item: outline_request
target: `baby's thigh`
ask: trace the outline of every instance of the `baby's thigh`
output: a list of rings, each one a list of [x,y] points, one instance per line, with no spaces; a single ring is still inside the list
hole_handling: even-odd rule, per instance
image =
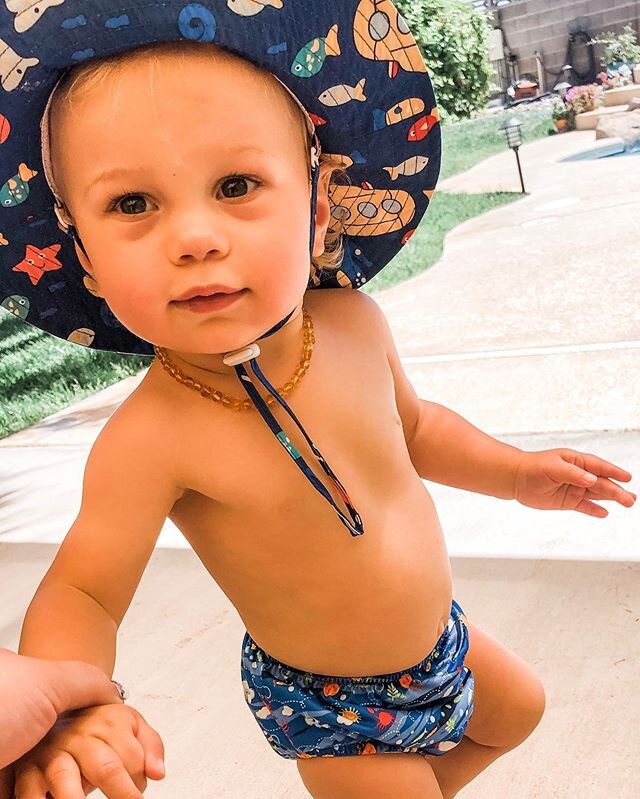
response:
[[[514,747],[526,739],[539,723],[545,708],[545,692],[541,681],[532,668],[525,660],[475,625],[467,621],[469,647],[464,659],[464,665],[468,667],[474,676],[474,709],[464,734],[477,743],[488,746],[507,746]]]
[[[314,799],[388,799],[395,796],[404,799],[443,799],[437,780],[429,763],[423,756],[415,753],[381,753],[369,755],[304,758],[296,761],[299,772],[306,787]]]

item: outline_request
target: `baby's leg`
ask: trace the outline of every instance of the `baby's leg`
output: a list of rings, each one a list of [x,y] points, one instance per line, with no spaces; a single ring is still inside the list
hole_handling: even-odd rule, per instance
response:
[[[474,709],[462,740],[455,748],[440,757],[426,756],[438,780],[444,799],[450,799],[494,761],[526,740],[541,720],[545,707],[545,694],[543,685],[529,664],[494,638],[467,620],[469,647],[463,663],[471,670],[475,680]]]
[[[368,755],[305,758],[296,760],[299,772],[306,787],[314,799],[388,799],[395,796],[404,799],[443,799],[442,794],[432,768],[424,756],[414,753],[381,753]]]

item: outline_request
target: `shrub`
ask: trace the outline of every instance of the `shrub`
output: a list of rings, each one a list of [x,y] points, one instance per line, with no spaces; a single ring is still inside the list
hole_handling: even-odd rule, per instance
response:
[[[617,34],[611,31],[607,31],[599,36],[592,38],[590,45],[600,44],[604,45],[604,53],[603,58],[606,66],[622,62],[640,63],[640,45],[638,45],[637,39],[635,31],[631,25],[626,25],[623,30],[623,34]]]
[[[489,15],[475,10],[467,0],[395,0],[395,4],[407,22],[425,58],[443,119],[450,118],[457,119],[468,118],[476,111],[484,107],[491,87],[491,69],[488,58]]]

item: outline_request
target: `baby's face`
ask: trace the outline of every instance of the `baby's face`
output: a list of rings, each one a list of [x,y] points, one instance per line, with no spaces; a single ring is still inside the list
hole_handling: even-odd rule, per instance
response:
[[[194,353],[220,353],[236,348],[262,334],[301,302],[309,276],[310,188],[302,129],[275,82],[232,60],[213,56],[209,50],[180,59],[176,54],[161,53],[156,70],[148,59],[128,61],[105,85],[74,95],[72,109],[62,103],[50,119],[54,175],[90,259],[78,252],[84,266],[97,280],[99,291],[122,324],[141,338],[172,350]],[[245,293],[230,306],[214,312],[196,313],[176,304],[175,299],[193,287],[220,284]],[[315,237],[322,243],[326,224]]]

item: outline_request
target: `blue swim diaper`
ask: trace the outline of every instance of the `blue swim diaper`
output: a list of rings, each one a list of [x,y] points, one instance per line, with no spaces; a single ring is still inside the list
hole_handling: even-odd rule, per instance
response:
[[[461,741],[473,711],[474,677],[463,661],[469,645],[468,632],[462,607],[453,599],[450,621],[430,654],[418,664],[401,672],[360,677],[331,676],[302,671],[278,661],[259,647],[247,631],[242,642],[241,671],[245,700],[268,742],[277,754],[287,759],[327,756],[359,755],[392,752],[414,752],[434,756],[443,755]]]

